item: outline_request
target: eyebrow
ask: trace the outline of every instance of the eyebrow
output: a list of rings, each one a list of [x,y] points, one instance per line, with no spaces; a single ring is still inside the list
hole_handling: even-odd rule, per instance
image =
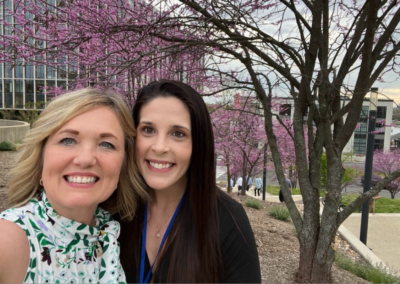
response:
[[[70,129],[65,129],[61,131],[60,130],[59,134],[66,133],[74,134],[75,135],[79,135],[79,131],[74,130]]]
[[[191,131],[188,127],[181,125],[172,125],[172,127],[170,128],[177,129],[182,129],[182,128],[187,130],[187,131],[191,132]],[[141,124],[150,125],[155,125],[152,122],[148,121],[141,121],[140,120],[139,125]]]
[[[61,131],[60,130],[59,134],[65,133],[69,133],[75,135],[79,135],[79,131],[78,131],[71,129],[65,129]],[[116,139],[117,141],[118,139],[114,134],[107,132],[105,133],[101,133],[100,136],[102,138],[111,137]]]

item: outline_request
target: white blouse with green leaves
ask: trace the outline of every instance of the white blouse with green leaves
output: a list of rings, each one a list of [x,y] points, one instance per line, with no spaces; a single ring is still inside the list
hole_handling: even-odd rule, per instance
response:
[[[11,221],[20,226],[25,232],[30,243],[30,260],[24,283],[125,283],[125,276],[119,260],[119,244],[117,240],[120,230],[119,222],[114,221],[109,213],[98,207],[95,213],[96,226],[94,227],[73,221],[59,215],[51,206],[46,197],[44,190],[37,199],[31,199],[27,205],[19,208],[12,208],[0,213],[0,218]]]

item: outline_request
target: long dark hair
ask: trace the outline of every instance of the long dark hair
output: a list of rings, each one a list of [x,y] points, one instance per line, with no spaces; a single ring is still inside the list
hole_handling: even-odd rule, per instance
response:
[[[170,251],[170,257],[167,282],[183,283],[188,282],[220,282],[222,267],[221,254],[219,241],[218,192],[215,179],[214,154],[214,140],[212,126],[208,110],[200,94],[188,85],[181,82],[168,80],[161,80],[153,82],[139,90],[136,102],[133,109],[133,117],[136,128],[140,119],[140,109],[154,99],[161,97],[173,97],[178,99],[186,105],[189,111],[191,120],[192,150],[190,165],[188,169],[188,180],[186,197],[178,214],[162,252]],[[132,269],[138,269],[140,265],[141,232],[142,232],[144,204],[140,204],[136,216],[133,221],[122,225],[120,241],[121,245],[121,262],[128,277]],[[157,272],[162,268],[158,267],[154,274],[157,280]]]

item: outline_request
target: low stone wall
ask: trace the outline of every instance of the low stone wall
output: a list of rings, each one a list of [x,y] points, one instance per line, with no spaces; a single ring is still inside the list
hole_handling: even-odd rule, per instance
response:
[[[0,119],[0,143],[4,141],[16,142],[22,140],[25,136],[26,132],[30,129],[30,124],[26,122],[13,120],[6,120]]]

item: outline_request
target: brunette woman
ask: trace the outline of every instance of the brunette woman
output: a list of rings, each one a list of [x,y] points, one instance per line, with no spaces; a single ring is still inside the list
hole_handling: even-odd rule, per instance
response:
[[[140,90],[133,111],[133,116],[137,132],[135,154],[136,163],[143,178],[147,185],[150,198],[149,203],[141,202],[132,221],[122,223],[120,240],[121,246],[121,262],[127,277],[127,282],[143,283],[154,282],[164,282],[185,283],[192,282],[261,283],[259,260],[255,242],[251,227],[243,207],[216,187],[214,164],[214,141],[212,127],[208,110],[201,96],[191,87],[183,83],[175,81],[160,80],[152,83]]]

